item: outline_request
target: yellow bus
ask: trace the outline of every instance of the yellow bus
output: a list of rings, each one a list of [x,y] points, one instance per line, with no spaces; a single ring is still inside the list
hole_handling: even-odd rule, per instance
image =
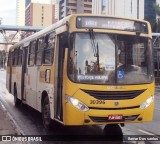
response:
[[[138,123],[152,121],[154,106],[154,81],[153,68],[152,45],[152,38],[150,25],[148,22],[140,20],[108,16],[81,14],[76,14],[68,16],[56,23],[24,39],[10,48],[7,67],[7,87],[10,93],[14,94],[14,102],[16,107],[21,103],[26,104],[42,113],[43,124],[45,128],[50,128],[51,122],[53,120],[67,126],[110,124],[112,125],[130,123]]]

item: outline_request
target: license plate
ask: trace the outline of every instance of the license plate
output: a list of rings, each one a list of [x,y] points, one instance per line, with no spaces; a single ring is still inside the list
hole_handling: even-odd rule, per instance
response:
[[[108,120],[122,120],[123,119],[123,115],[117,114],[119,115],[110,115],[108,116]]]

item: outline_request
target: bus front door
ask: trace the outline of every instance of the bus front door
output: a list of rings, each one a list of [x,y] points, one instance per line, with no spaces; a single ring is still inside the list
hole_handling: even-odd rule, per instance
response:
[[[63,87],[63,72],[64,74],[63,70],[64,62],[65,48],[67,47],[67,43],[66,39],[67,41],[66,35],[67,37],[66,33],[62,33],[64,34],[61,34],[57,36],[57,40],[58,42],[56,48],[57,46],[55,57],[56,55],[55,71],[55,82],[54,99],[54,108],[55,112],[54,114],[56,119],[58,119],[58,120],[63,122],[63,108],[62,104],[63,90],[64,85]]]

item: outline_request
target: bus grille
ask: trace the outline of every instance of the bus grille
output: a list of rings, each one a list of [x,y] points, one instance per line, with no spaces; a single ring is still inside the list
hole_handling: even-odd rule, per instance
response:
[[[111,122],[118,121],[116,120],[112,120],[114,121],[108,120],[108,117],[97,117],[89,116],[92,121],[95,122]],[[124,116],[122,120],[118,120],[119,121],[118,122],[130,121],[134,121],[136,119],[138,119],[136,118],[140,115],[133,115],[129,116]]]
[[[146,90],[147,89],[141,90],[125,91],[100,91],[86,90],[80,89],[83,91],[93,97],[97,99],[104,100],[119,100],[132,99],[138,96]]]
[[[141,107],[138,105],[138,106],[124,107],[117,107],[111,108],[107,108],[93,107],[89,107],[89,109],[100,110],[122,110],[133,109]]]

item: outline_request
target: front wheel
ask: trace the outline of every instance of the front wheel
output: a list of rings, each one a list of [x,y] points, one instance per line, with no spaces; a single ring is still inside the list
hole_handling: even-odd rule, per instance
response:
[[[50,108],[49,99],[47,95],[44,99],[43,103],[42,104],[42,116],[43,124],[46,130],[47,129],[51,129],[51,124],[52,120],[51,122],[50,112]]]

